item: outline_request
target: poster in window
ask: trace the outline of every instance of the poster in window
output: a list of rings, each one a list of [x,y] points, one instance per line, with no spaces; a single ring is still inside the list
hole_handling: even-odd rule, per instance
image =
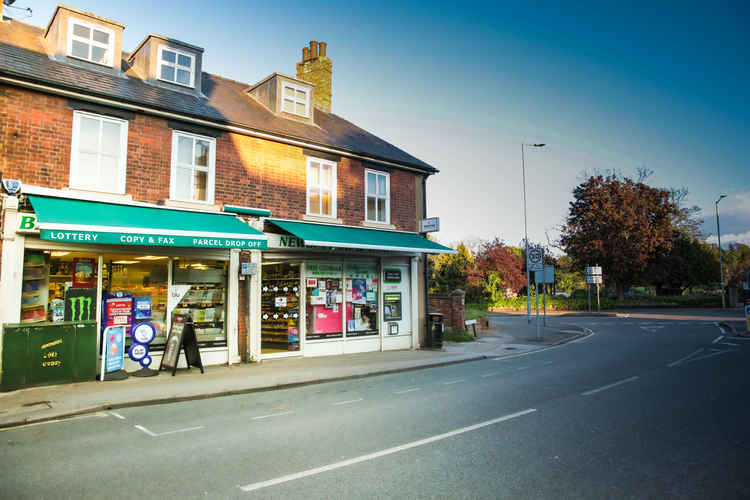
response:
[[[106,295],[103,300],[104,310],[103,327],[118,326],[124,326],[126,338],[130,339],[133,324],[134,308],[134,298],[132,295],[119,292],[112,295]]]
[[[91,288],[96,286],[96,280],[94,272],[96,264],[96,260],[92,258],[73,258],[73,288]]]

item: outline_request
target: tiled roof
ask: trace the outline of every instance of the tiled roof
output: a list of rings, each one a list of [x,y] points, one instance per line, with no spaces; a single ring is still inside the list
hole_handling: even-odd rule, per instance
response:
[[[52,59],[47,54],[42,43],[43,29],[13,20],[0,23],[0,74],[71,90],[82,93],[190,116],[222,124],[229,124],[332,148],[363,156],[395,163],[435,173],[435,168],[333,113],[315,110],[315,126],[277,116],[245,93],[249,85],[203,72],[202,79],[202,93],[207,97],[201,97],[152,85],[138,78],[131,72],[118,76],[104,72],[83,68]]]

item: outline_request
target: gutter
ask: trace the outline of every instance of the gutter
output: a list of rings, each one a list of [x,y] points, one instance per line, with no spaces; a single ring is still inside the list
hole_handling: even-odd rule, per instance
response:
[[[146,106],[127,103],[107,98],[93,96],[74,91],[21,79],[0,75],[0,83],[16,86],[93,103],[181,121],[213,128],[290,145],[365,161],[391,167],[430,175],[438,172],[437,169],[428,170],[358,154],[348,151],[264,132],[230,124],[222,124],[208,120],[172,112],[160,110]]]

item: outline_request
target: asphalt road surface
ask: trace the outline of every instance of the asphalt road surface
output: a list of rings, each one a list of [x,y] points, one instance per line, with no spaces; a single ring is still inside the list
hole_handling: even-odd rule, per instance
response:
[[[0,499],[117,498],[281,498],[285,499],[422,498],[595,498],[750,498],[750,340],[729,337],[714,322],[697,316],[686,320],[647,318],[558,318],[553,321],[588,326],[595,333],[581,341],[527,355],[254,394],[104,412],[68,420],[0,431]]]

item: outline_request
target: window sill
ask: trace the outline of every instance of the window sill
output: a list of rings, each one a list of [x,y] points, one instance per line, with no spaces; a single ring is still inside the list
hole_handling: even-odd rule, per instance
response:
[[[222,207],[213,203],[205,202],[192,201],[188,201],[169,199],[164,199],[164,206],[178,208],[191,209],[203,211],[211,211],[220,212]]]
[[[104,191],[100,191],[92,189],[88,189],[72,187],[66,188],[62,190],[75,195],[79,195],[85,197],[91,197],[92,193],[97,199],[102,199],[112,201],[133,201],[132,195],[123,193],[119,193]]]
[[[366,221],[362,221],[361,225],[367,227],[381,229],[390,229],[395,230],[396,226],[392,224],[383,223],[368,221],[364,220]]]
[[[340,218],[320,216],[310,215],[305,214],[302,218],[303,220],[312,222],[316,222],[334,224],[341,224],[343,223]]]

